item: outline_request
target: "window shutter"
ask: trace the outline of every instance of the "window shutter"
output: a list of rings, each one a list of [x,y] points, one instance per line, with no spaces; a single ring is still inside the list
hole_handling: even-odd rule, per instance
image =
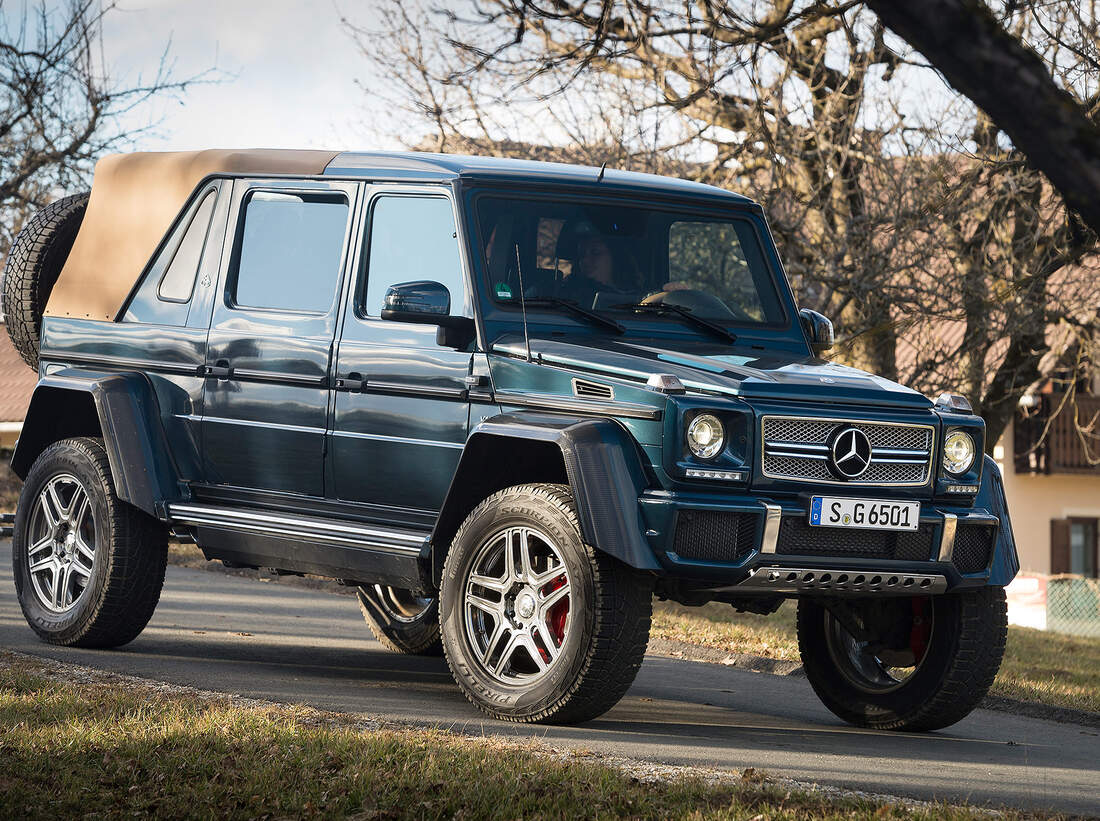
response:
[[[1070,522],[1066,519],[1051,520],[1050,574],[1055,575],[1069,572],[1070,566]]]

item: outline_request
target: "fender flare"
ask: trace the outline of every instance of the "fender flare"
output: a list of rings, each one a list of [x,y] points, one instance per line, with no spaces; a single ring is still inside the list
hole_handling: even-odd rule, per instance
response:
[[[98,435],[103,437],[117,497],[151,515],[163,518],[163,502],[178,497],[177,472],[160,419],[160,410],[153,387],[145,375],[134,372],[104,372],[67,368],[41,378],[33,393],[11,464],[14,472],[24,479],[40,453],[53,442],[72,436]],[[89,397],[94,407],[95,418],[89,421],[85,409],[67,416],[66,411],[73,407],[74,394]]]
[[[990,456],[985,455],[981,485],[975,501],[975,507],[983,507],[999,518],[1000,524],[995,542],[988,585],[1002,587],[1008,585],[1020,570],[1020,564],[1011,524],[1001,473],[995,461]]]
[[[437,582],[442,576],[443,561],[455,532],[468,513],[484,497],[505,487],[531,480],[495,482],[485,474],[492,473],[493,457],[506,455],[513,466],[524,443],[557,449],[564,467],[566,479],[573,492],[583,538],[589,544],[635,568],[657,572],[662,570],[647,540],[637,497],[650,484],[638,444],[622,426],[613,420],[531,413],[499,414],[480,423],[469,436],[431,537],[433,548],[433,577]],[[497,476],[516,476],[503,470]]]

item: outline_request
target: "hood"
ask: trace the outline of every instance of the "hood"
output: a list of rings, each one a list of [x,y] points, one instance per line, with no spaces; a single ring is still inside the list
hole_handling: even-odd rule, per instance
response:
[[[531,353],[538,360],[583,371],[644,381],[655,372],[676,375],[687,388],[730,395],[749,399],[836,402],[925,409],[933,403],[918,392],[886,379],[850,367],[779,351],[755,351],[752,346],[721,344],[681,339],[636,339],[587,336],[549,339],[534,337],[530,339]],[[522,335],[509,334],[498,339],[491,348],[494,353],[526,357],[526,346]]]

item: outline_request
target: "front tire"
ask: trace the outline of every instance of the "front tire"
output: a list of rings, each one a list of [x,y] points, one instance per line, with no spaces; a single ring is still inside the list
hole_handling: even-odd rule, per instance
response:
[[[439,656],[443,654],[440,632],[438,599],[417,596],[407,590],[381,585],[365,585],[358,588],[357,595],[361,611],[368,626],[374,636],[384,647],[393,652],[410,655]]]
[[[798,608],[798,639],[804,670],[814,690],[828,709],[845,721],[861,727],[908,731],[930,731],[950,726],[968,715],[986,695],[1001,664],[1007,635],[1007,609],[1003,588],[985,588],[932,597],[833,602],[828,608],[821,600],[801,599]]]
[[[595,718],[615,705],[633,682],[644,656],[650,626],[653,579],[584,544],[571,492],[566,485],[532,484],[503,489],[478,505],[458,530],[446,558],[441,593],[441,622],[444,651],[455,679],[471,702],[492,717],[518,722],[575,723]]]
[[[115,647],[128,643],[142,631],[154,612],[162,588],[167,558],[167,532],[162,523],[117,498],[102,439],[83,437],[64,440],[51,445],[38,457],[27,476],[17,508],[12,549],[16,593],[27,622],[43,641],[59,645],[95,648]]]

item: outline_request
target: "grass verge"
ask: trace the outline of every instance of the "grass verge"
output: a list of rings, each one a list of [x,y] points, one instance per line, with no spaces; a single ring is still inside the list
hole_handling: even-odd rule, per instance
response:
[[[528,746],[443,732],[380,727],[364,720],[304,708],[238,700],[60,665],[48,667],[25,657],[0,652],[0,817],[35,819],[140,816],[245,818],[280,817],[387,819],[451,817],[480,818],[604,817],[721,819],[986,818],[989,812],[957,807],[818,793],[780,787],[753,770],[703,778],[678,773],[643,779],[580,754],[554,754]]]
[[[1100,639],[1082,638],[1010,625],[1004,661],[991,690],[992,695],[1100,713]],[[654,637],[677,640],[724,651],[797,661],[799,657],[795,626],[795,604],[787,601],[771,616],[737,613],[729,606],[714,603],[698,608],[689,608],[669,602],[655,603],[653,630]]]

